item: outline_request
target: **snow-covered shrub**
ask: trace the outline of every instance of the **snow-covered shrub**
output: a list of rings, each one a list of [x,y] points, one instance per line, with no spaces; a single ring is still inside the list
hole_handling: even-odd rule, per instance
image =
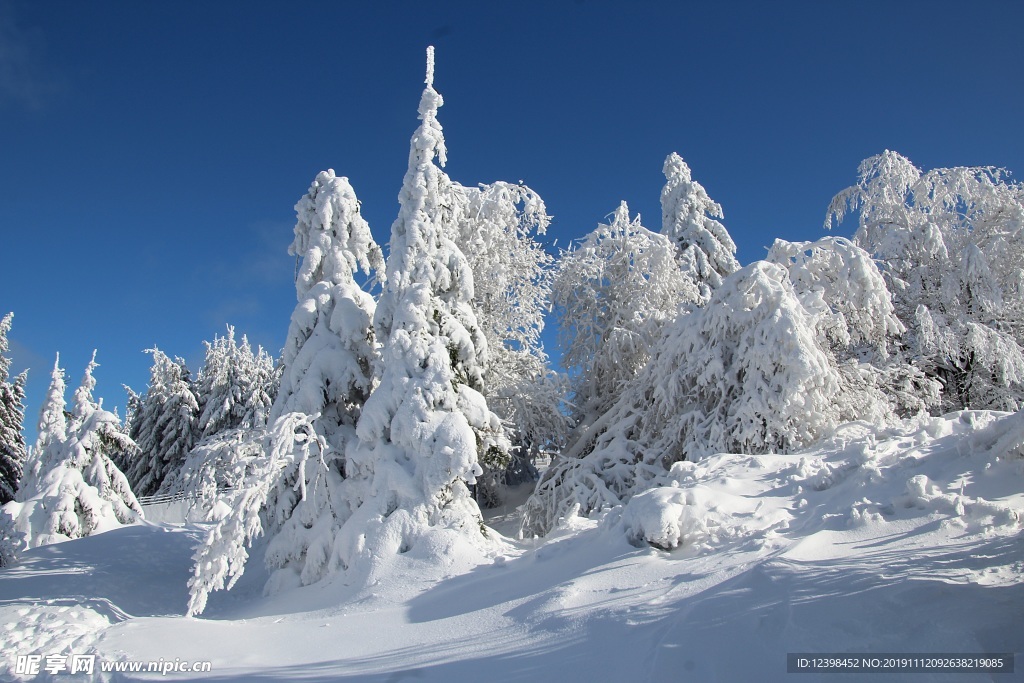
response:
[[[656,487],[642,492],[631,498],[624,507],[621,520],[627,536],[633,543],[645,542],[661,550],[672,550],[681,546],[698,544],[711,535],[707,525],[708,508],[700,504],[693,490],[665,487]]]

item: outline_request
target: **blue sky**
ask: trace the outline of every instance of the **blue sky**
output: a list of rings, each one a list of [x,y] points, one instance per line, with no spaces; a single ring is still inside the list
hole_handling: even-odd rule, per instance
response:
[[[659,229],[662,159],[673,150],[681,154],[712,197],[722,204],[743,264],[761,257],[774,238],[816,239],[831,195],[854,182],[858,162],[889,147],[923,167],[994,164],[1024,174],[1024,40],[1024,2],[600,2],[432,3],[98,2],[0,2],[0,232],[5,273],[0,312],[16,312],[11,338],[15,369],[30,367],[27,431],[30,440],[56,351],[75,387],[93,348],[99,349],[98,391],[107,406],[124,406],[123,382],[144,390],[150,360],[142,351],[153,344],[199,368],[205,340],[222,333],[227,322],[277,355],[294,302],[293,260],[287,255],[295,204],[319,169],[331,167],[350,178],[378,241],[387,242],[414,130],[427,44],[437,46],[436,86],[446,100],[440,114],[449,149],[448,175],[464,184],[521,179],[545,197],[560,247],[588,232],[624,199],[651,229]]]

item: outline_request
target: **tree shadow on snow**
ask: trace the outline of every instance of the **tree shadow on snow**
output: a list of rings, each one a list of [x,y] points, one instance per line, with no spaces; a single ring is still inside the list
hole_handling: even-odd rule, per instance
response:
[[[646,674],[653,680],[669,680],[685,669],[697,680],[791,680],[786,671],[786,653],[1003,653],[1024,651],[1024,633],[1020,628],[1020,615],[1024,613],[1024,583],[1003,580],[999,585],[978,585],[976,571],[999,565],[1019,568],[1024,561],[1024,545],[1017,536],[949,547],[870,551],[853,558],[805,561],[777,557],[676,604],[676,611],[660,623]],[[886,680],[927,681],[993,680],[990,674],[960,674],[946,676],[921,674],[885,675]],[[722,658],[722,642],[739,656]],[[850,676],[837,673],[835,680],[846,680]]]

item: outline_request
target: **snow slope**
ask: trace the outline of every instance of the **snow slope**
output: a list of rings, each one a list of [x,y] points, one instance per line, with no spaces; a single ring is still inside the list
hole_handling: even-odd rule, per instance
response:
[[[445,566],[428,565],[413,552],[378,560],[368,586],[342,576],[333,581],[264,598],[260,547],[234,591],[213,594],[203,619],[184,618],[192,550],[203,528],[138,525],[27,552],[17,567],[0,570],[0,643],[7,661],[0,664],[0,681],[14,677],[14,654],[94,651],[102,660],[211,660],[211,674],[115,674],[113,680],[318,681],[582,680],[700,681],[785,680],[787,652],[1024,652],[1024,538],[1024,413],[961,412],[884,431],[862,424],[845,425],[829,441],[795,455],[716,455],[698,463],[678,463],[657,487],[595,520],[572,518],[543,540],[507,541],[482,565],[453,553]],[[869,680],[944,681],[1023,680],[1024,659],[1018,657],[1016,674],[878,674]],[[805,674],[798,681],[859,679],[855,674]],[[671,552],[649,546],[644,538],[666,547],[682,542]],[[510,524],[506,509],[494,524]]]

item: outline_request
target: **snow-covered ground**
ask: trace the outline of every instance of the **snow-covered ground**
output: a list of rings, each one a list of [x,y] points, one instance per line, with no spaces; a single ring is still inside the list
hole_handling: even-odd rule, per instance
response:
[[[962,412],[883,431],[861,424],[847,425],[828,441],[798,454],[753,456],[724,454],[674,467],[675,486],[653,489],[595,520],[572,519],[543,540],[507,540],[482,565],[455,554],[445,566],[427,565],[412,554],[383,559],[375,584],[347,586],[342,578],[264,598],[261,548],[256,547],[243,578],[231,592],[213,594],[203,618],[184,618],[192,552],[203,527],[144,524],[28,551],[18,566],[0,570],[0,679],[17,679],[16,655],[65,653],[96,654],[99,661],[211,661],[211,673],[113,674],[111,680],[359,681],[705,681],[850,680],[858,675],[787,674],[787,653],[987,653],[1024,652],[1024,456],[1024,413]],[[1016,674],[874,674],[869,680],[946,681],[1023,680],[1024,660],[1018,659]],[[510,505],[491,518],[492,526],[514,536],[515,512]],[[668,546],[683,542],[672,552],[650,547],[643,538]],[[57,677],[89,681],[85,673]]]

